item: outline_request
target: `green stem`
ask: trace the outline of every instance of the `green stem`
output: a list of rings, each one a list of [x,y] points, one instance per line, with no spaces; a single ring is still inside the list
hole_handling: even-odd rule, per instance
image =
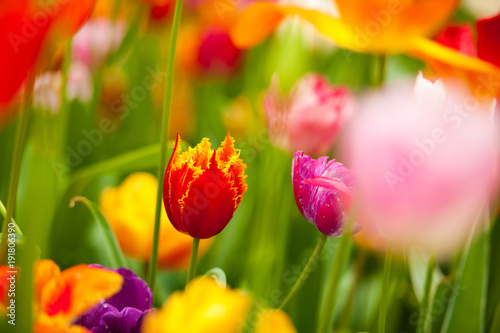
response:
[[[302,286],[309,276],[314,266],[317,262],[319,256],[327,241],[327,236],[322,233],[317,243],[313,252],[309,258],[307,263],[297,280],[286,297],[281,303],[278,308],[282,309]]]
[[[389,292],[390,278],[392,259],[392,251],[390,247],[388,247],[385,254],[384,267],[382,287],[381,301],[379,310],[378,333],[385,333],[387,312],[389,297]]]
[[[343,236],[341,237],[340,242],[332,269],[332,272],[330,278],[330,283],[326,295],[325,304],[321,313],[319,324],[317,332],[320,333],[327,333],[331,332],[331,327],[333,324],[336,295],[337,288],[339,283],[342,271],[347,259],[349,251],[350,228],[347,229]]]
[[[157,175],[158,183],[154,228],[153,243],[151,254],[151,258],[148,269],[148,275],[147,280],[150,287],[154,292],[156,276],[158,256],[158,248],[160,225],[161,210],[162,208],[163,180],[166,168],[166,152],[168,145],[168,137],[170,113],[173,90],[174,67],[175,59],[175,54],[178,30],[182,14],[183,0],[177,0],[176,2],[174,15],[170,39],[167,69],[167,78],[165,86],[165,96],[163,108],[161,131],[160,161]]]
[[[200,239],[198,238],[193,238],[193,241],[191,253],[190,262],[188,270],[187,279],[187,283],[188,283],[194,278],[196,270],[197,261],[198,255],[198,251]]]
[[[31,101],[34,82],[34,78],[30,73],[26,82],[26,86],[24,94],[23,106],[18,115],[18,121],[14,141],[14,145],[12,162],[10,172],[8,187],[5,218],[2,227],[2,235],[0,243],[0,264],[4,262],[7,250],[8,223],[12,220],[16,202],[18,186],[21,168],[21,165],[29,119],[29,111],[31,107]]]
[[[420,306],[419,315],[417,325],[417,333],[424,333],[425,331],[426,323],[428,315],[430,295],[432,284],[434,269],[435,271],[436,262],[435,258],[432,256],[429,261],[427,269],[423,297]]]
[[[380,54],[382,55],[377,55],[375,61],[375,76],[373,84],[376,88],[382,86],[385,80],[386,64],[386,55],[384,54]]]

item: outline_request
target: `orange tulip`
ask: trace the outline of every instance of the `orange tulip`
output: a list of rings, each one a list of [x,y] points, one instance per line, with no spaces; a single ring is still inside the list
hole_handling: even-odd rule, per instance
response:
[[[252,5],[242,12],[232,27],[232,39],[239,48],[249,48],[259,43],[272,33],[285,18],[293,15],[297,15],[314,25],[322,37],[342,48],[358,52],[381,54],[392,54],[405,53],[427,61],[440,61],[452,67],[456,67],[477,73],[489,73],[496,67],[483,61],[461,54],[457,51],[428,39],[453,13],[459,4],[459,0],[336,0],[340,16],[336,17],[317,11],[293,6],[272,4],[263,2]]]
[[[52,260],[42,260],[35,263],[34,274],[34,284],[35,288],[34,301],[34,322],[33,332],[38,333],[61,333],[90,332],[86,328],[71,324],[86,311],[105,299],[115,294],[121,289],[123,282],[121,275],[113,271],[82,265],[72,267],[61,272],[58,266]],[[2,278],[0,282],[0,307],[5,314],[6,299],[5,294],[8,290],[10,281]],[[0,277],[7,273],[11,269],[4,265],[0,270]]]

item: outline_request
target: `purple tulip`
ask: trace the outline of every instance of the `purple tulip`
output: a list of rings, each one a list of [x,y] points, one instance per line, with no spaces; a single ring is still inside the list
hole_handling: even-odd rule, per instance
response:
[[[93,308],[89,310],[79,318],[76,324],[87,328],[95,333],[140,333],[141,326],[144,315],[151,310],[152,300],[152,293],[147,283],[130,270],[125,268],[114,269],[104,268],[110,270],[118,272],[122,276],[124,280],[122,288],[119,292]],[[102,267],[99,265],[90,265],[96,267]]]
[[[347,218],[347,211],[350,206],[354,184],[354,178],[351,171],[347,169],[344,165],[334,160],[329,161],[327,156],[314,159],[300,151],[294,153],[292,168],[292,179],[296,203],[304,218],[315,225],[322,233],[330,237],[336,237],[342,235],[344,231]]]

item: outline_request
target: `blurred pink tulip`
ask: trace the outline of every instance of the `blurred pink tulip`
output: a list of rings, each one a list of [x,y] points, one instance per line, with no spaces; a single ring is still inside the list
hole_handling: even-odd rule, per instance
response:
[[[433,83],[424,79],[420,73],[413,90],[410,85],[403,84],[398,87],[390,87],[365,98],[361,103],[359,115],[354,121],[348,137],[348,149],[357,181],[358,224],[382,235],[397,248],[402,249],[408,246],[418,245],[439,255],[449,254],[463,243],[472,230],[475,220],[495,187],[497,147],[495,143],[494,126],[491,116],[494,109],[494,103],[480,103],[470,94],[462,89],[444,86],[440,80]]]
[[[35,81],[33,96],[33,103],[37,108],[48,111],[54,114],[60,111],[61,103],[61,95],[62,75],[60,71],[55,72],[45,72],[38,76]],[[75,62],[70,64],[68,71],[68,81],[66,87],[67,98],[71,101],[77,100],[83,103],[89,102],[93,95],[92,79],[91,74],[86,65],[80,62]]]
[[[120,45],[124,36],[126,27],[124,21],[113,22],[106,18],[93,18],[87,22],[73,38],[72,47],[72,61],[78,61],[86,64],[89,68],[94,69],[104,65],[107,58],[112,51],[116,51]]]
[[[273,77],[272,84],[265,97],[264,108],[267,119],[269,136],[273,144],[282,149],[293,153],[300,150],[309,155],[317,156],[329,153],[341,130],[354,113],[355,102],[354,97],[347,87],[330,85],[325,77],[311,73],[306,75],[298,81],[286,97],[282,95],[277,77]]]

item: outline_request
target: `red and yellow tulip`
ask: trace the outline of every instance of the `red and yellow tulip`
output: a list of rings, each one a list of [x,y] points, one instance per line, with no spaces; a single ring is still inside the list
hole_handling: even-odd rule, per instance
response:
[[[240,152],[234,148],[234,140],[228,134],[220,147],[215,151],[210,148],[210,143],[206,137],[194,148],[182,153],[179,144],[181,137],[177,136],[175,147],[167,168],[164,181],[163,196],[165,209],[170,220],[175,229],[192,237],[204,239],[212,237],[222,231],[229,222],[242,199],[243,195],[247,189],[244,171],[246,166],[239,156]]]

